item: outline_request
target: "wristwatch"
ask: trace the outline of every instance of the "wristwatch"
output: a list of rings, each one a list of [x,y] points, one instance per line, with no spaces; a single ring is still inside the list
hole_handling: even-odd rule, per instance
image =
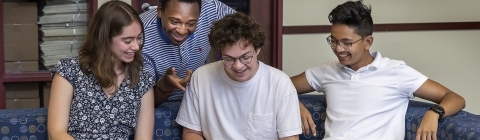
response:
[[[429,110],[431,110],[438,114],[439,114],[439,119],[441,119],[445,113],[444,108],[442,106],[438,105],[436,105],[432,106]]]

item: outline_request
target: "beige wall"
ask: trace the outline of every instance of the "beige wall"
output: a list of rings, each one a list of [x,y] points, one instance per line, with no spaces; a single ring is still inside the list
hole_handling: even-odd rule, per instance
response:
[[[372,6],[372,14],[374,23],[394,23],[427,22],[439,22],[470,21],[480,21],[480,10],[477,5],[480,5],[480,1],[476,0],[465,0],[460,2],[451,0],[438,2],[433,0],[424,0],[420,1],[416,0],[403,0],[399,1],[383,0],[365,0],[363,2]],[[347,0],[283,0],[283,22],[284,26],[295,25],[328,25],[330,24],[327,17],[331,10]]]
[[[430,78],[442,84],[466,98],[467,104],[466,110],[476,114],[480,114],[480,72],[480,54],[480,39],[480,30],[455,30],[453,31],[426,31],[404,32],[374,32],[374,43],[370,51],[381,51],[382,55],[390,58],[404,61],[410,66],[421,72]],[[447,1],[437,2],[432,0],[422,1],[410,0],[396,1],[364,0],[364,2],[372,6],[372,12],[374,23],[391,23],[436,22],[475,21],[480,21],[480,9],[473,5],[480,5],[480,1],[464,1],[460,2],[452,1]],[[283,69],[288,75],[292,76],[302,72],[309,68],[331,59],[336,59],[332,51],[327,45],[325,39],[330,34],[300,34],[296,35],[283,35]],[[329,25],[327,18],[328,13],[337,5],[345,1],[311,0],[284,0],[283,22],[284,26],[295,25]]]

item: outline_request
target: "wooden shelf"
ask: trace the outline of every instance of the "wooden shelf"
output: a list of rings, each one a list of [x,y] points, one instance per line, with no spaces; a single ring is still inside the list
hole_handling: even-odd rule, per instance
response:
[[[6,73],[3,77],[3,82],[5,83],[9,83],[26,82],[51,82],[52,80],[51,72],[49,71],[39,71],[41,72],[16,73]]]
[[[267,38],[271,38],[271,41],[267,42],[262,49],[262,54],[263,62],[269,65],[279,68],[281,67],[282,60],[281,51],[281,43],[279,44],[276,42],[281,42],[282,34],[282,12],[281,14],[283,0],[262,0],[258,1],[250,1],[249,9],[249,13],[262,24],[265,30]],[[31,72],[13,73],[4,73],[4,33],[3,26],[0,26],[0,109],[5,109],[6,105],[5,102],[6,98],[5,93],[5,83],[39,82],[52,82],[52,77],[50,71]],[[149,3],[152,5],[157,5],[159,0],[126,0],[131,2],[132,6],[140,13],[142,13],[141,6],[144,3]],[[87,0],[88,6],[89,17],[91,17],[96,11],[98,7],[98,0]],[[3,14],[11,14],[9,13],[3,13],[3,1],[0,1],[0,23],[3,23]],[[277,19],[273,22],[272,19]],[[278,29],[280,31],[274,31]]]

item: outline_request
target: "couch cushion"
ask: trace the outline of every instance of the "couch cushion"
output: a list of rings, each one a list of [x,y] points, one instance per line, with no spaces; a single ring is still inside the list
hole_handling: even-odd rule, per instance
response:
[[[48,135],[46,130],[47,118],[47,108],[38,108],[36,109],[20,109],[0,110],[0,127],[1,131],[0,135],[0,139],[29,139],[34,140],[39,139],[47,139]],[[461,111],[453,116],[447,117],[443,119],[439,122],[439,129],[437,135],[438,139],[456,139],[475,140],[480,139],[480,115],[475,115],[465,111]],[[155,113],[154,140],[181,140],[182,127],[174,122],[177,115],[180,104],[180,102],[168,102],[163,104],[155,109]],[[299,99],[312,114],[312,116],[317,127],[317,136],[300,134],[300,140],[307,140],[322,139],[325,133],[324,130],[324,123],[326,116],[326,103],[325,96],[321,95],[304,94],[299,96]],[[405,140],[414,140],[416,130],[422,119],[424,114],[432,104],[415,101],[410,101],[406,116],[406,133]]]
[[[182,126],[177,124],[175,121],[181,102],[166,102],[161,105],[155,109],[155,116],[154,135],[154,139],[157,140],[181,140],[182,131],[183,127]]]
[[[301,103],[303,103],[312,115],[312,117],[316,126],[317,136],[310,135],[312,134],[310,133],[309,135],[301,134],[300,135],[300,139],[303,140],[311,140],[322,139],[325,134],[324,127],[325,120],[326,116],[326,103],[325,96],[316,94],[304,94],[299,96],[299,99]]]
[[[38,139],[40,140],[48,138],[48,135],[46,127],[47,121],[47,108],[36,108],[34,109],[18,109],[0,110],[0,120],[1,138],[2,140],[19,139],[25,139],[34,140]]]

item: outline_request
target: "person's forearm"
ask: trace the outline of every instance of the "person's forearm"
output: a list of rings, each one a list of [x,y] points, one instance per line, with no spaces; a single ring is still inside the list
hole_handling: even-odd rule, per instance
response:
[[[72,136],[65,132],[53,132],[49,131],[49,140],[74,140],[74,138]]]
[[[155,106],[156,107],[162,104],[167,101],[168,97],[169,99],[170,94],[164,93],[163,93],[160,91],[159,90],[157,86],[154,86],[154,100],[155,98],[154,102]]]
[[[465,102],[464,98],[453,92],[448,92],[441,101],[439,105],[443,107],[445,111],[444,117],[450,116],[455,114],[465,107]]]
[[[135,140],[152,140],[153,138],[153,132],[152,135],[139,135],[135,134],[134,139]]]
[[[280,138],[280,140],[299,140],[299,136],[297,135],[293,135],[295,136],[284,137],[286,138]]]
[[[192,133],[188,133],[190,134],[187,134],[183,136],[183,140],[204,140],[204,138],[197,134]]]
[[[302,102],[300,100],[299,102],[299,107],[302,108],[306,108]]]
[[[183,137],[183,140],[204,140],[203,136],[200,135],[196,133],[192,133],[186,132],[188,133],[184,133],[182,137]]]
[[[167,93],[168,93],[172,92],[175,88],[166,81],[168,79],[164,77],[163,77],[156,83],[158,84],[156,84],[160,92]]]
[[[201,131],[197,131],[189,129],[185,127],[184,126],[182,134],[183,140],[204,140],[203,135]]]

